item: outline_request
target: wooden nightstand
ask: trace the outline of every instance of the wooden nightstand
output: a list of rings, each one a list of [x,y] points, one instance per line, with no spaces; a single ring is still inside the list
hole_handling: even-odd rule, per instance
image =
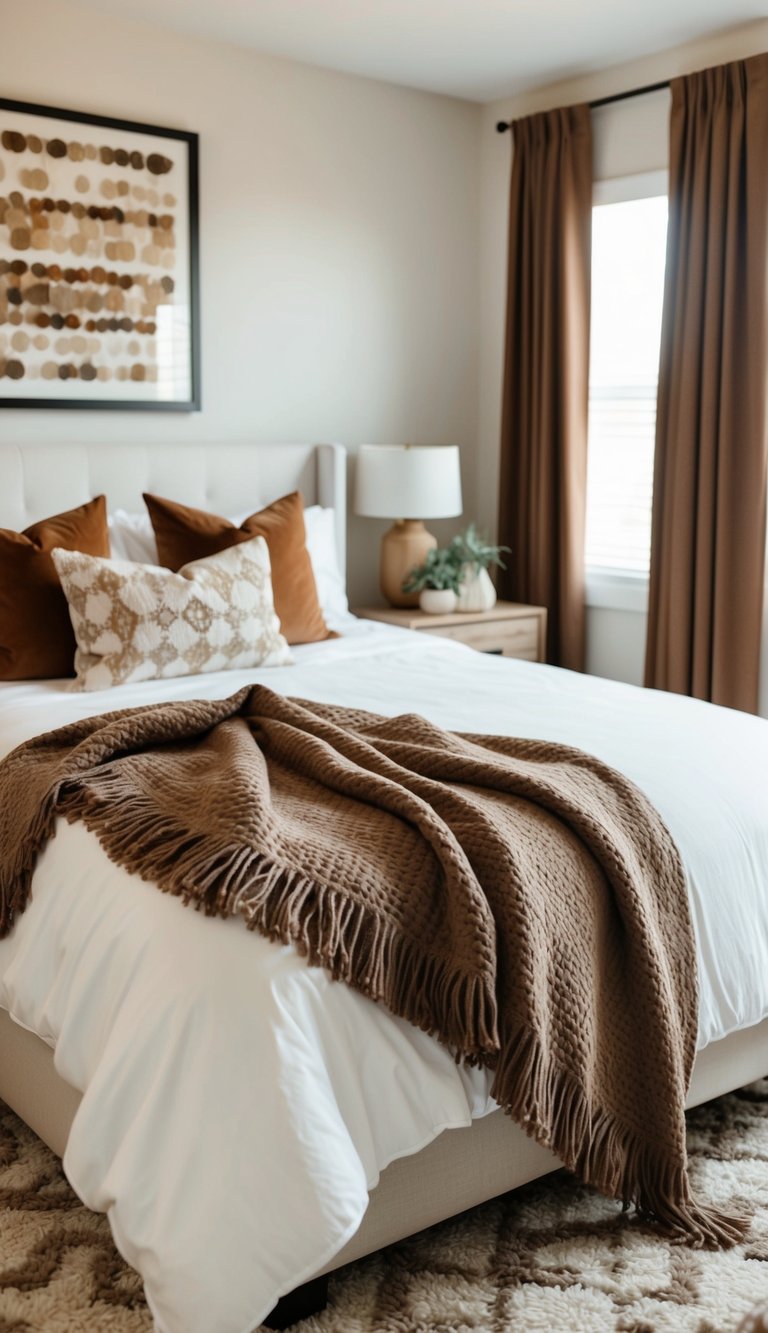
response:
[[[480,651],[539,662],[545,662],[546,620],[547,608],[500,601],[492,609],[482,612],[457,612],[446,615],[432,615],[415,608],[400,609],[391,607],[355,608],[354,614],[362,618],[382,621],[403,628],[455,639]]]

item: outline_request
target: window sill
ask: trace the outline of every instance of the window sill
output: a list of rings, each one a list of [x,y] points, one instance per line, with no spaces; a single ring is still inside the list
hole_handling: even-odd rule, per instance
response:
[[[647,614],[648,605],[649,580],[647,575],[631,573],[624,571],[590,568],[586,574],[586,603],[588,607],[628,611],[640,614]]]

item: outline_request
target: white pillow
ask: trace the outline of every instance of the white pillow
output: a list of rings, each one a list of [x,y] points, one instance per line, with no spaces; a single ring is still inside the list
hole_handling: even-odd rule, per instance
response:
[[[261,536],[186,565],[176,573],[158,566],[101,558],[56,548],[51,552],[68,604],[77,644],[74,689],[99,690],[126,683],[232,669],[286,664],[293,661],[274,609],[268,549]]]
[[[159,561],[156,541],[150,518],[148,513],[133,513],[120,509],[108,516],[108,524],[112,559],[132,561],[144,564],[158,565]]]
[[[338,630],[345,621],[352,619],[349,610],[344,576],[339,566],[335,537],[335,510],[317,505],[306,508],[304,512],[306,535],[306,544],[312,564],[322,614],[329,627]]]

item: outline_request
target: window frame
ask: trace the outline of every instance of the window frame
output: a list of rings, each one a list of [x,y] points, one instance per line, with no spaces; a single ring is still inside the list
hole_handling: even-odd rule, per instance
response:
[[[585,582],[586,606],[595,608],[625,610],[640,613],[648,613],[649,575],[622,570],[611,570],[600,567],[585,565]],[[599,206],[668,194],[669,176],[667,167],[593,182],[592,207]]]

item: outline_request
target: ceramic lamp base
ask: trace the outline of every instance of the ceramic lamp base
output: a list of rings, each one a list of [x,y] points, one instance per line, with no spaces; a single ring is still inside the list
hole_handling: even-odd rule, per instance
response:
[[[419,603],[419,593],[407,594],[402,591],[403,582],[414,567],[422,563],[429,551],[437,547],[437,538],[425,529],[423,522],[419,520],[400,520],[393,525],[383,537],[381,547],[380,578],[381,592],[392,607],[416,607]]]

